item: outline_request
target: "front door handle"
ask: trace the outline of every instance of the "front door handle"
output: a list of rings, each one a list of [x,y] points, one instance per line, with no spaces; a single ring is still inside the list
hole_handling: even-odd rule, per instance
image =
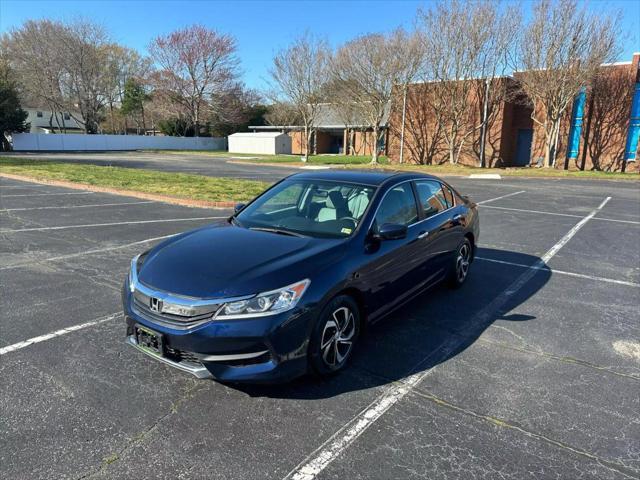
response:
[[[462,221],[464,217],[463,216],[462,214],[456,214],[452,219],[453,221],[458,223]]]
[[[428,231],[424,231],[420,233],[417,238],[420,239],[426,238],[429,234],[429,232]]]

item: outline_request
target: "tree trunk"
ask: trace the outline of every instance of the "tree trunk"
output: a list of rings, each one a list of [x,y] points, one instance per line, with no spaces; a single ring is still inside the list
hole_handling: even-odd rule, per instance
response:
[[[589,101],[587,121],[585,127],[584,142],[581,161],[580,167],[579,167],[581,171],[584,171],[586,164],[586,157],[589,145],[589,140],[591,125],[593,111],[594,105],[594,95],[592,90],[590,96]]]
[[[111,125],[111,133],[114,134],[115,134],[115,126],[114,115],[113,104],[111,101],[109,104],[110,113]]]
[[[146,127],[145,116],[144,107],[145,106],[141,105],[141,114],[142,118],[143,134],[147,135],[146,134]]]
[[[377,147],[379,130],[379,125],[377,122],[373,127],[373,138],[372,153],[372,157],[371,164],[375,165],[378,164],[378,151]]]
[[[309,126],[305,123],[304,130],[304,136],[305,142],[304,147],[303,158],[302,162],[307,162],[308,160],[309,155],[310,139],[310,131]]]

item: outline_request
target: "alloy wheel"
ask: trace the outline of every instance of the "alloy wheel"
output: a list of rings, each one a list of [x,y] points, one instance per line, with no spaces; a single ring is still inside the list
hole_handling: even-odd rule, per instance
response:
[[[349,308],[342,306],[334,311],[325,324],[322,333],[320,345],[320,349],[323,361],[329,368],[334,369],[338,367],[345,362],[351,351],[353,344],[353,339],[356,332],[355,316]]]
[[[470,261],[470,247],[468,243],[464,243],[458,251],[458,255],[456,261],[456,274],[458,282],[463,283],[468,273]]]

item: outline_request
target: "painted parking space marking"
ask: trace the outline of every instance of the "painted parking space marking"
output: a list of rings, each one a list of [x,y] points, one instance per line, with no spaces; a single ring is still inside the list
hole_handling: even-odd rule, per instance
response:
[[[518,212],[537,214],[542,214],[554,216],[559,216],[575,218],[582,218],[581,215],[545,211],[524,209],[505,207],[490,205],[482,205],[483,208],[495,209]],[[640,221],[623,220],[617,219],[605,218],[596,216],[592,219],[596,220],[631,224],[640,225]]]
[[[39,227],[19,229],[7,229],[0,230],[0,234],[4,234],[25,232],[44,231],[84,228],[115,226],[123,225],[144,224],[158,223],[192,221],[219,219],[227,218],[227,216],[212,216],[210,217],[196,217],[176,218],[170,219],[148,220],[136,221],[116,222],[92,224],[88,224],[64,226],[43,227]]]
[[[474,257],[478,260],[518,267],[522,268],[539,270],[550,271],[551,273],[558,274],[602,282],[623,285],[633,287],[640,288],[640,284],[632,282],[596,276],[577,273],[554,269],[546,265],[542,267],[535,265],[529,265],[506,261],[482,257]]]
[[[177,233],[147,239],[116,246],[90,250],[88,250],[81,252],[46,258],[33,261],[4,266],[0,267],[0,271],[3,270],[15,269],[25,267],[36,264],[66,260],[69,259],[112,251],[124,249],[143,244],[166,239],[179,234]]]
[[[418,373],[413,373],[435,353],[433,351],[415,367],[409,371],[409,375],[404,380],[397,382],[388,388],[367,407],[359,413],[286,475],[285,480],[313,480],[333,461],[349,447],[361,434],[387,411],[409,393],[437,367],[433,367]],[[510,298],[522,288],[565,245],[604,207],[611,197],[607,197],[593,210],[572,228],[533,265],[540,268],[529,268],[491,302],[472,317],[470,326],[483,326],[497,312],[506,305]],[[464,335],[462,339],[454,341],[442,348],[445,352],[452,352],[468,339]],[[512,195],[523,192],[517,192]]]
[[[4,197],[27,197],[46,196],[50,196],[73,195],[85,195],[94,194],[94,192],[88,191],[81,192],[75,192],[53,193],[42,193],[20,194],[7,194],[9,195],[3,194],[0,196]]]
[[[0,212],[30,211],[35,210],[63,209],[87,208],[94,207],[124,206],[131,205],[149,204],[154,203],[159,203],[152,201],[138,201],[134,202],[130,202],[110,203],[98,204],[76,205],[51,206],[37,207],[12,208],[6,209],[0,209]]]
[[[476,202],[477,205],[481,205],[499,200],[520,194],[525,193],[524,189],[523,191],[520,191],[514,192],[504,195],[486,200],[478,202]]]
[[[117,312],[88,322],[68,327],[23,341],[0,348],[0,356],[25,348],[31,345],[39,343],[76,331],[97,325],[122,317],[122,312]]]

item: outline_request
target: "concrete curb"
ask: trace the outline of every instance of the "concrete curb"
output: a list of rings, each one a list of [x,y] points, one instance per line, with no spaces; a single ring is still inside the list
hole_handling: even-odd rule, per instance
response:
[[[232,208],[239,202],[229,201],[222,201],[212,202],[200,200],[193,200],[174,197],[164,195],[147,193],[131,190],[103,187],[88,184],[57,180],[43,179],[28,176],[4,173],[0,173],[0,178],[4,178],[46,185],[58,186],[66,188],[119,195],[155,201],[182,206],[199,208],[216,209],[225,209]]]

